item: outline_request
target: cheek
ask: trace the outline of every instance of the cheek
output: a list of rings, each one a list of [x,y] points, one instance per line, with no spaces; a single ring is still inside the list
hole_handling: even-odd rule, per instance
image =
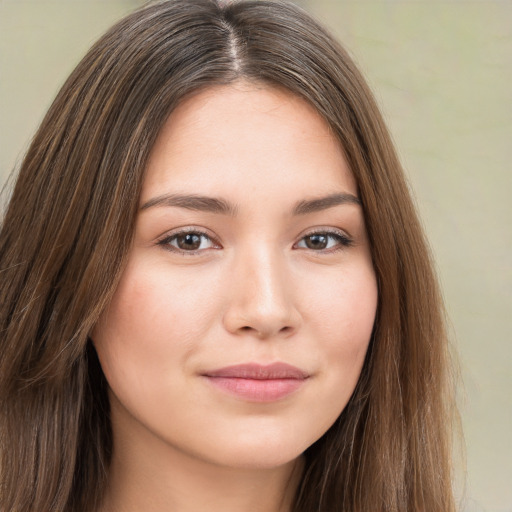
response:
[[[308,283],[308,303],[304,308],[306,318],[305,325],[309,324],[313,326],[326,337],[333,342],[334,347],[351,349],[365,343],[369,340],[373,327],[376,312],[378,293],[375,275],[372,267],[369,263],[365,265],[360,265],[348,268],[343,272],[334,272],[313,283]]]
[[[99,357],[105,375],[111,386],[120,389],[137,382],[140,390],[147,389],[160,378],[166,380],[175,368],[183,366],[191,353],[198,349],[200,344],[216,315],[215,304],[201,293],[187,280],[176,279],[153,264],[149,270],[143,265],[131,265],[126,269],[110,304],[101,317],[91,336]]]
[[[205,292],[212,287],[205,290],[198,289],[198,279],[190,278],[159,268],[158,262],[154,265],[145,265],[134,262],[124,273],[108,309],[103,315],[95,331],[101,329],[107,331],[114,338],[122,337],[125,344],[130,344],[130,340],[137,340],[136,345],[140,347],[140,340],[144,340],[143,345],[149,345],[161,341],[187,343],[189,338],[195,338],[197,333],[204,329],[214,315],[216,304]]]
[[[318,292],[311,300],[307,323],[311,326],[310,338],[317,340],[317,352],[322,361],[324,368],[328,369],[328,377],[333,395],[339,394],[338,404],[344,406],[351,394],[358,380],[372,333],[376,313],[378,294],[375,275],[372,266],[368,264],[354,269],[350,272],[342,273],[324,281],[324,287],[317,287]]]

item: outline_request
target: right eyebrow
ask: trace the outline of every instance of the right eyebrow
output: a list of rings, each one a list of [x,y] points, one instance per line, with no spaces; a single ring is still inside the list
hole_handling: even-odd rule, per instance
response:
[[[164,194],[150,199],[141,206],[140,210],[145,210],[150,208],[159,206],[170,207],[178,207],[193,210],[233,216],[236,215],[238,208],[234,205],[228,202],[223,199],[212,197],[196,195]]]

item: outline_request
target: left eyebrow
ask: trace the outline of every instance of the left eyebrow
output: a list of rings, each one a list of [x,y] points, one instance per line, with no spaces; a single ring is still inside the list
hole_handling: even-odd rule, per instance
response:
[[[352,194],[348,193],[336,193],[324,197],[307,200],[303,200],[298,202],[293,209],[293,215],[303,215],[321,211],[335,206],[347,204],[354,204],[360,206],[362,206],[360,199]]]

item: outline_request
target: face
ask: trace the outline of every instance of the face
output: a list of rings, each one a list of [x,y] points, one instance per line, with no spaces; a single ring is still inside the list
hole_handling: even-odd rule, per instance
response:
[[[133,246],[115,296],[91,335],[110,388],[113,429],[131,431],[131,440],[148,439],[170,452],[174,450],[198,460],[233,467],[272,467],[294,460],[332,425],[347,403],[358,380],[373,327],[377,300],[377,287],[357,187],[340,146],[323,120],[304,100],[277,89],[243,83],[207,89],[185,100],[170,116],[153,149],[143,187]]]

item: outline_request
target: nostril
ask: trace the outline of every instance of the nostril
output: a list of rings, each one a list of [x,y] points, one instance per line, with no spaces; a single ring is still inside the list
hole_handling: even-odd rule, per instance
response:
[[[256,334],[260,337],[266,337],[271,334],[271,331],[267,332],[265,329],[260,330],[255,327],[252,327],[247,325],[245,326],[240,327],[239,332],[251,333],[255,333]],[[279,334],[288,334],[292,332],[293,330],[294,329],[290,326],[285,326],[276,331],[273,332],[279,332]]]

